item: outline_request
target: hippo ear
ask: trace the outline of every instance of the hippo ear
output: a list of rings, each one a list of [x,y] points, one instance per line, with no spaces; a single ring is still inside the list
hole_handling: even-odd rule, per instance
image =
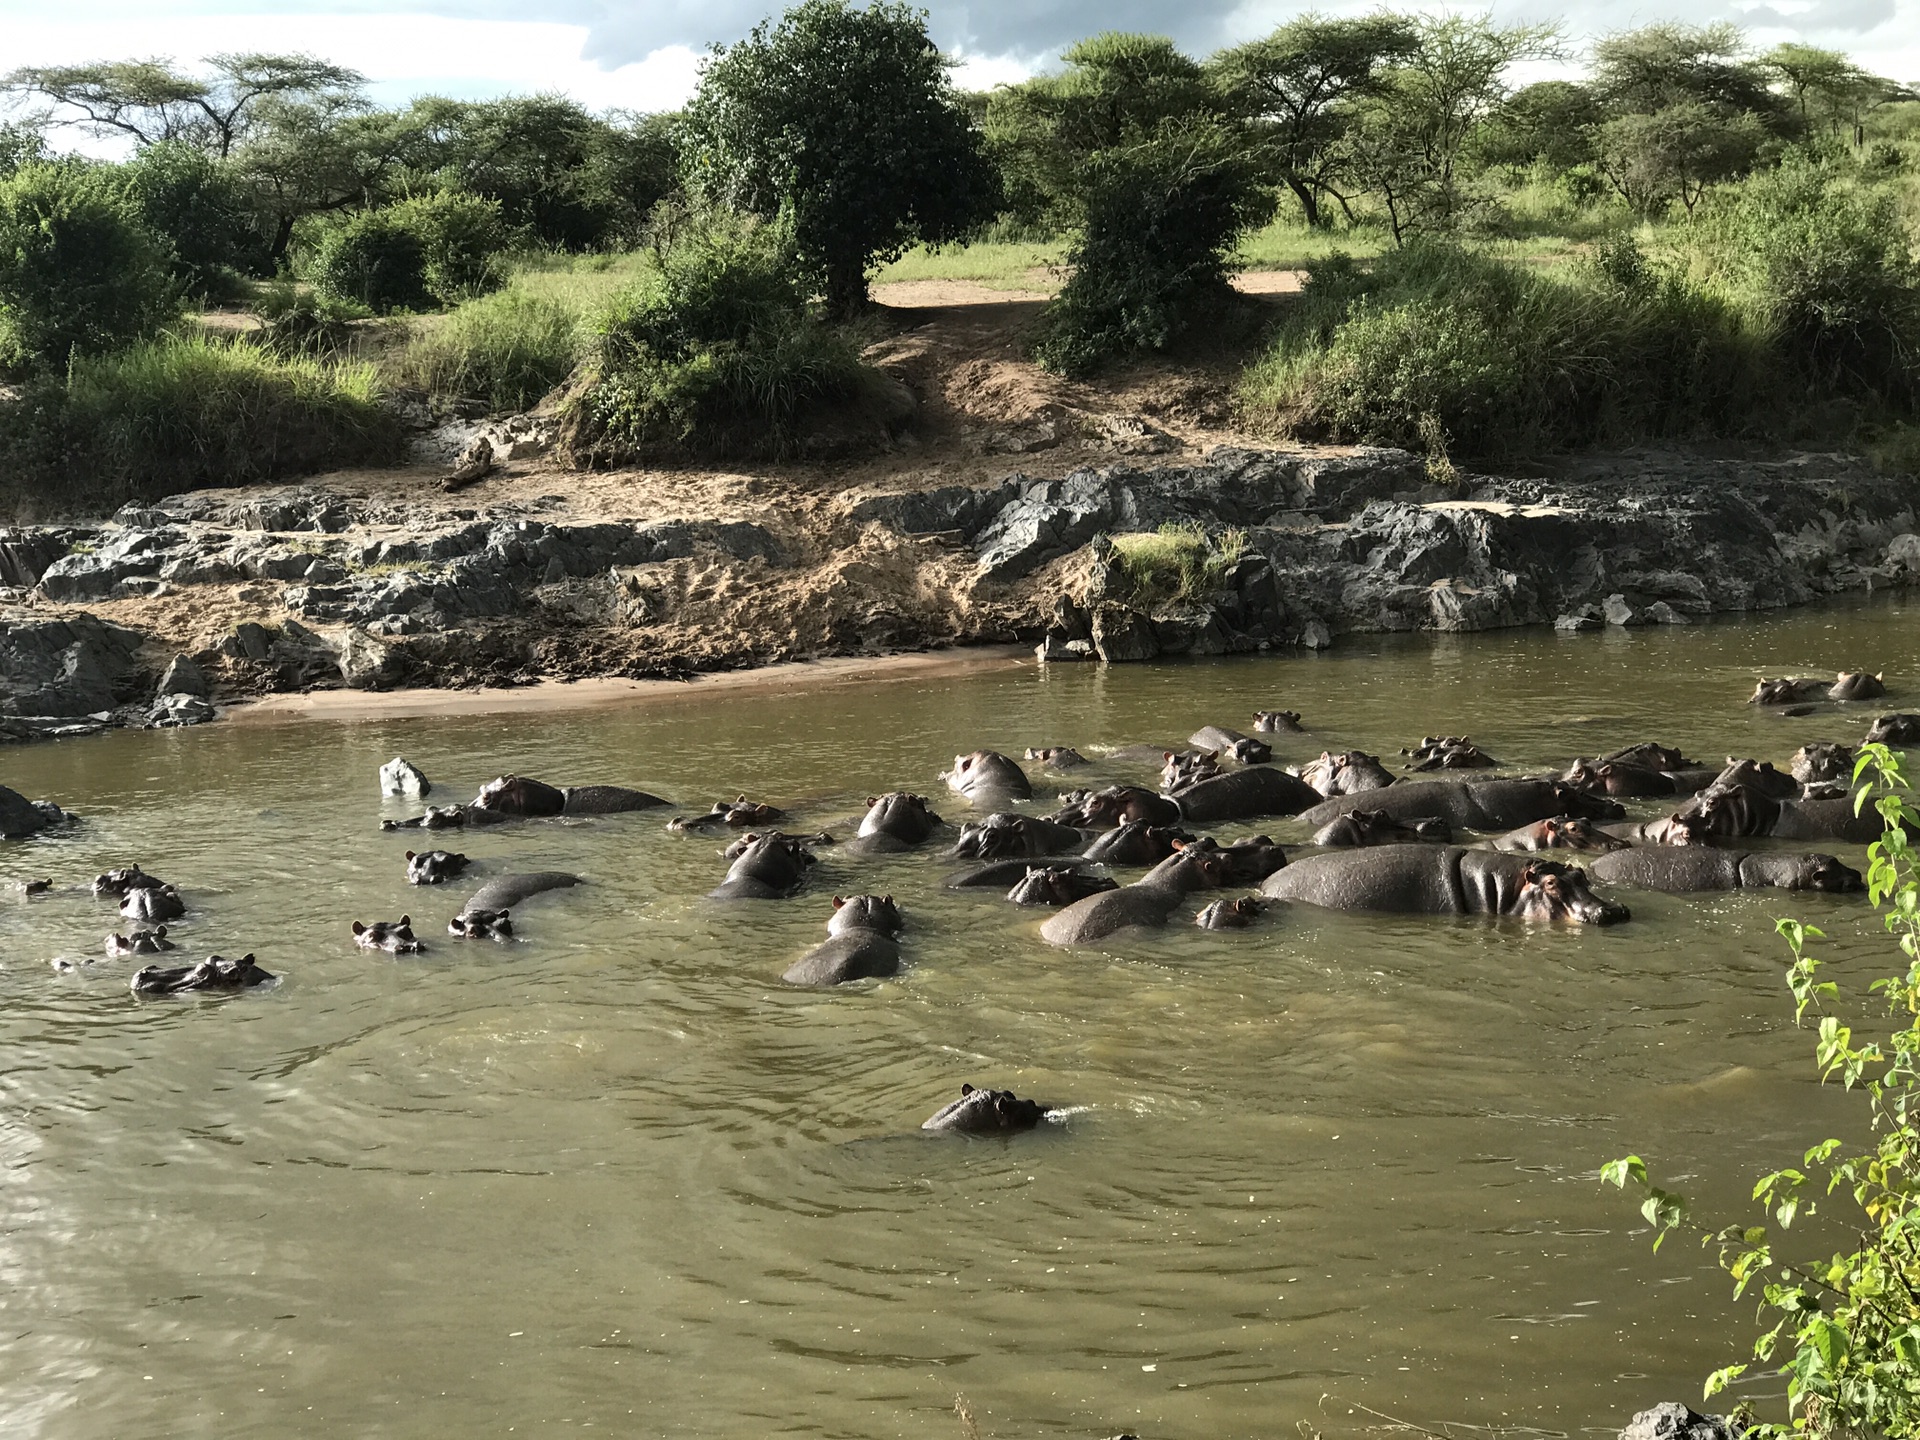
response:
[[[837,910],[841,908],[847,903],[845,897],[835,894],[832,898],[833,907]]]
[[[255,964],[255,955],[251,952],[245,953],[237,963],[242,966],[249,966]]]
[[[889,893],[881,897],[883,903],[891,906],[894,902],[894,898],[891,893]]]
[[[156,938],[164,939],[168,933],[166,925],[161,925],[154,931]]]
[[[403,914],[399,923],[400,928],[410,928],[410,915]]]
[[[871,795],[867,797],[866,803],[870,807],[878,803],[878,797]]]
[[[409,850],[405,852],[405,859],[410,862],[415,858],[416,852]]]
[[[363,923],[356,920],[352,922],[351,929],[352,933],[357,936],[363,933],[367,928]]]
[[[974,1093],[975,1089],[970,1083],[963,1083],[962,1088],[962,1095],[965,1096]]]

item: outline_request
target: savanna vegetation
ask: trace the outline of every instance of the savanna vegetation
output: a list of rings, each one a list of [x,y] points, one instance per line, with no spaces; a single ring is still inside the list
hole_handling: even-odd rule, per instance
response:
[[[671,450],[781,453],[813,414],[860,401],[867,382],[856,356],[875,278],[952,276],[1054,292],[1028,339],[1038,363],[1080,377],[1182,346],[1195,333],[1248,357],[1239,406],[1246,425],[1303,438],[1412,444],[1437,460],[1663,437],[1907,446],[1920,393],[1920,99],[1835,53],[1792,44],[1755,54],[1734,27],[1655,24],[1602,37],[1581,55],[1555,30],[1466,15],[1299,16],[1263,38],[1205,57],[1155,35],[1106,33],[1070,47],[1046,74],[981,95],[958,92],[920,13],[894,1],[806,0],[707,58],[696,95],[678,115],[593,114],[560,95],[375,106],[360,75],[312,57],[251,54],[18,69],[4,80],[17,117],[0,128],[0,374],[17,398],[5,423],[17,477],[76,433],[80,386],[153,377],[228,365],[240,390],[344,417],[401,388],[461,407],[525,408],[565,383],[577,453],[600,461]],[[264,444],[259,458],[190,425],[146,431],[139,463],[213,482],[369,456],[366,427],[340,419],[341,446]],[[1232,282],[1247,267],[1303,270],[1303,296],[1250,302]],[[130,147],[118,164],[61,152],[74,129]],[[252,321],[206,334],[194,318],[211,306],[250,310]],[[1517,85],[1517,66],[1556,60],[1564,78]]]

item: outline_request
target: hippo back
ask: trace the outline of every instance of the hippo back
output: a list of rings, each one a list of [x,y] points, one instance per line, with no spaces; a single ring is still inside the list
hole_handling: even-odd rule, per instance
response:
[[[1193,823],[1208,823],[1256,817],[1293,815],[1321,802],[1320,794],[1298,777],[1269,766],[1255,766],[1203,780],[1181,791],[1175,798],[1182,818]]]
[[[1419,914],[1465,913],[1458,876],[1464,847],[1423,844],[1401,844],[1306,856],[1268,877],[1260,887],[1264,896],[1331,908]]]
[[[569,788],[564,791],[564,814],[571,816],[622,813],[664,806],[671,803],[650,793],[624,787],[607,785],[590,785]]]

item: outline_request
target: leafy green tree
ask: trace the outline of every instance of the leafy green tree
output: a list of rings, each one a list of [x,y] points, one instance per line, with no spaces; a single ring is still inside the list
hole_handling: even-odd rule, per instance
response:
[[[1379,93],[1384,68],[1412,57],[1419,43],[1415,25],[1405,17],[1387,14],[1337,20],[1309,12],[1287,23],[1267,37],[1220,53],[1209,64],[1242,116],[1250,123],[1276,177],[1294,193],[1309,227],[1323,226],[1322,198],[1331,194],[1344,205],[1341,139],[1350,124],[1351,100]]]
[[[1864,143],[1864,118],[1879,106],[1914,97],[1910,90],[1856,66],[1842,53],[1791,42],[1778,45],[1759,59],[1760,69],[1772,77],[1796,115],[1803,135],[1843,136],[1856,147]]]
[[[307,272],[316,291],[329,300],[350,302],[379,314],[432,308],[433,298],[426,283],[427,249],[418,228],[394,208],[360,211],[330,224],[323,233]]]
[[[264,268],[265,245],[248,195],[228,168],[205,153],[179,141],[163,141],[139,150],[119,171],[131,205],[147,228],[171,247],[173,275],[185,293],[202,296],[231,287],[232,276]]]
[[[251,198],[266,245],[269,264],[284,265],[297,225],[307,218],[376,205],[390,196],[420,153],[418,126],[405,114],[375,111],[358,97],[337,95],[296,101],[273,96],[261,104],[245,143],[237,148],[230,163],[235,177]]]
[[[420,240],[423,262],[422,277],[425,288],[436,300],[449,305],[499,288],[506,279],[498,259],[510,240],[498,201],[452,190],[400,201],[387,212]]]
[[[0,180],[8,177],[27,165],[43,161],[48,158],[43,127],[31,120],[0,123]]]
[[[801,256],[822,282],[830,312],[847,314],[867,304],[869,268],[895,258],[915,243],[944,243],[961,238],[997,211],[1000,193],[996,175],[950,81],[950,62],[928,38],[925,13],[888,0],[858,10],[843,0],[803,0],[776,24],[762,23],[745,40],[710,55],[681,128],[688,179],[708,198],[765,216],[787,215]]]
[[[100,354],[150,334],[179,311],[168,275],[165,250],[130,211],[120,179],[107,167],[33,163],[0,184],[0,368],[16,371],[59,369],[76,356]]]
[[[1697,100],[1681,100],[1651,113],[1630,112],[1601,123],[1594,135],[1595,166],[1628,206],[1643,216],[1658,217],[1676,200],[1690,216],[1711,185],[1734,179],[1748,171],[1769,137],[1758,118],[1749,111],[1724,112]]]
[[[1729,117],[1744,112],[1758,116],[1770,129],[1779,130],[1788,120],[1785,103],[1769,88],[1767,71],[1748,57],[1742,31],[1725,22],[1699,26],[1666,22],[1606,36],[1594,45],[1593,87],[1614,112],[1648,114],[1691,101]]]
[[[1562,174],[1593,161],[1593,130],[1607,118],[1601,100],[1586,84],[1554,79],[1526,86],[1507,99],[1490,117],[1473,142],[1480,163],[1521,169],[1541,164],[1552,174]]]
[[[306,55],[233,53],[206,57],[206,77],[184,73],[169,60],[153,59],[68,66],[18,68],[8,76],[4,86],[13,93],[40,96],[54,103],[56,118],[104,136],[125,135],[141,145],[180,141],[223,158],[248,136],[261,101],[269,97],[309,100],[359,95],[364,76]]]

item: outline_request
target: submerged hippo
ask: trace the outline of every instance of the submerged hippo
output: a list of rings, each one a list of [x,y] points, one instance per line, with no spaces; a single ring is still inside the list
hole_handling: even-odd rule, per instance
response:
[[[925,843],[944,822],[932,812],[925,798],[916,794],[896,791],[868,798],[868,810],[860,823],[856,837],[845,848],[856,854],[894,853],[917,847]]]
[[[978,750],[969,754],[956,756],[952,769],[939,776],[955,791],[978,803],[982,799],[1029,799],[1033,792],[1029,779],[1017,763],[1003,754],[988,750]]]
[[[554,889],[571,887],[580,883],[580,876],[565,872],[532,872],[503,875],[489,880],[469,897],[456,920],[486,913],[496,913],[503,917],[511,909],[532,896]]]
[[[994,859],[1078,854],[1093,837],[1092,832],[1039,817],[1008,813],[994,813],[984,821],[963,824],[956,845],[946,853],[955,858]]]
[[[173,885],[142,886],[128,890],[122,900],[119,913],[125,918],[137,921],[152,922],[176,919],[187,913],[184,902]]]
[[[1227,728],[1210,725],[1202,728],[1189,737],[1188,743],[1198,749],[1227,755],[1241,764],[1263,764],[1272,761],[1272,749],[1268,743]]]
[[[1172,795],[1200,781],[1223,773],[1216,751],[1166,752],[1162,769],[1161,786],[1163,792]]]
[[[576,816],[621,813],[665,806],[671,802],[645,792],[618,786],[594,785],[561,788],[518,775],[502,775],[482,786],[471,806],[498,814],[528,817]]]
[[[1585,852],[1608,852],[1628,848],[1629,841],[1596,826],[1589,819],[1557,815],[1497,836],[1492,842],[1494,849],[1506,852],[1528,853],[1561,849]]]
[[[1174,801],[1138,786],[1113,786],[1096,792],[1074,791],[1062,796],[1062,808],[1050,818],[1055,822],[1085,829],[1108,830],[1137,820],[1159,826],[1176,825],[1182,817],[1180,805]]]
[[[175,945],[167,938],[168,930],[164,924],[152,929],[141,929],[133,931],[131,935],[109,934],[105,940],[105,952],[109,957],[133,954],[154,954],[175,950]]]
[[[1562,782],[1586,792],[1620,798],[1663,797],[1694,793],[1712,783],[1716,772],[1703,768],[1680,771],[1670,771],[1628,761],[1613,760],[1602,757],[1594,760],[1576,759],[1561,778]]]
[[[1777,799],[1798,798],[1801,784],[1790,775],[1780,772],[1771,763],[1728,756],[1726,765],[1703,790],[1740,788]]]
[[[948,889],[981,888],[1002,890],[1021,881],[1035,866],[1025,858],[998,861],[949,875],[943,883]],[[1089,868],[1092,862],[1076,858],[1055,858],[1045,861],[1045,868],[1079,872]]]
[[[673,833],[712,832],[730,828],[751,828],[771,825],[785,817],[785,811],[772,805],[751,801],[743,794],[731,802],[715,802],[708,813],[696,816],[672,818],[667,824],[667,829]]]
[[[132,890],[142,888],[158,888],[167,883],[145,872],[136,862],[131,866],[113,869],[96,876],[90,885],[95,896],[123,897]]]
[[[1637,742],[1599,757],[1600,762],[1624,763],[1670,773],[1702,769],[1702,762],[1688,758],[1682,750],[1652,742]]]
[[[130,990],[136,995],[156,995],[206,991],[236,991],[273,982],[278,977],[257,967],[254,955],[250,953],[233,962],[213,954],[196,965],[165,969],[153,966],[142,967],[130,980]]]
[[[1851,780],[1858,752],[1854,746],[1842,743],[1817,742],[1804,745],[1791,757],[1790,770],[1792,777],[1803,785],[1818,782]]]
[[[1091,944],[1121,929],[1137,926],[1164,926],[1171,912],[1193,891],[1221,887],[1229,882],[1231,864],[1218,850],[1185,849],[1155,867],[1135,883],[1092,895],[1068,906],[1042,925],[1040,935],[1054,945]]]
[[[1431,781],[1404,781],[1367,795],[1367,806],[1404,823],[1420,817],[1436,817],[1455,829],[1502,832],[1539,820],[1562,815],[1603,820],[1624,819],[1624,809],[1612,799],[1583,792],[1554,779],[1512,779],[1471,782]],[[1329,800],[1308,810],[1299,818],[1314,826],[1326,825],[1352,807],[1351,801]]]
[[[1468,736],[1426,736],[1417,746],[1401,751],[1409,758],[1404,768],[1416,772],[1497,767],[1500,763],[1481,749]]]
[[[511,938],[514,934],[509,910],[482,910],[468,909],[452,918],[448,925],[449,933],[458,938],[503,940]]]
[[[1884,820],[1872,809],[1856,814],[1851,799],[1810,800],[1778,799],[1746,787],[1715,787],[1675,814],[1677,818],[1715,838],[1764,836],[1806,840],[1841,840],[1865,845],[1879,838],[1884,831]]]
[[[1601,827],[1601,832],[1630,846],[1700,846],[1713,844],[1713,837],[1704,820],[1687,809],[1651,821],[1611,824]]]
[[[1881,697],[1886,694],[1883,672],[1872,674],[1862,671],[1840,672],[1827,692],[1827,699],[1843,702],[1856,702]]]
[[[1827,682],[1814,678],[1797,677],[1791,678],[1759,679],[1747,703],[1759,706],[1775,706],[1792,705],[1821,696],[1831,688]]]
[[[1060,908],[1077,902],[1091,895],[1118,888],[1116,880],[1080,869],[1058,866],[1030,867],[1008,890],[1006,898],[1016,905]]]
[[[1321,802],[1321,795],[1302,779],[1270,766],[1254,766],[1204,780],[1182,791],[1175,797],[1181,819],[1196,825],[1273,816],[1291,816]]]
[[[52,890],[53,883],[50,877],[20,882],[16,882],[16,888],[22,895],[30,898],[47,894]]]
[[[1196,837],[1188,831],[1176,827],[1152,825],[1144,821],[1130,821],[1093,839],[1081,854],[1084,859],[1115,865],[1155,865],[1169,857],[1184,843],[1193,841]]]
[[[1555,862],[1454,846],[1406,845],[1319,854],[1307,857],[1268,878],[1260,888],[1266,897],[1343,910],[1419,914],[1484,915],[1540,921],[1610,924],[1629,919],[1627,907],[1594,896],[1581,869]]]
[[[1894,713],[1878,717],[1872,724],[1865,737],[1867,743],[1883,744],[1893,747],[1920,745],[1920,715],[1905,713]]]
[[[1316,759],[1299,768],[1299,778],[1324,797],[1331,798],[1385,788],[1395,782],[1395,778],[1380,762],[1379,757],[1362,751],[1351,750],[1337,754],[1325,751]]]
[[[1261,710],[1254,713],[1252,724],[1254,731],[1262,733],[1293,733],[1302,731],[1300,712],[1289,710]]]
[[[1283,848],[1268,836],[1260,835],[1241,839],[1223,847],[1210,836],[1178,844],[1181,852],[1204,852],[1226,861],[1227,869],[1222,885],[1255,885],[1288,863]]]
[[[1414,843],[1452,843],[1452,831],[1446,822],[1436,817],[1410,817],[1403,822],[1380,810],[1356,808],[1347,810],[1315,832],[1308,843],[1320,847],[1362,847]]]
[[[1861,874],[1829,854],[1748,853],[1705,847],[1675,848],[1653,847],[1630,849],[1599,857],[1590,866],[1596,880],[1671,893],[1683,893],[1768,887],[1841,893],[1859,892],[1865,887]]]
[[[513,816],[466,804],[456,804],[448,806],[429,807],[419,816],[408,819],[383,819],[380,827],[385,831],[415,828],[433,830],[455,828],[478,828],[509,823]]]
[[[1197,927],[1210,930],[1244,928],[1250,925],[1262,910],[1262,901],[1253,897],[1241,897],[1236,899],[1216,901],[1206,906],[1196,915],[1194,923]]]
[[[952,1132],[973,1135],[1006,1134],[1033,1129],[1043,1120],[1051,1107],[1017,1097],[1012,1091],[981,1089],[963,1083],[960,1099],[943,1107],[921,1125],[923,1130]]]
[[[466,855],[439,850],[428,852],[405,851],[408,883],[416,885],[439,884],[456,877],[466,870],[470,862]]]
[[[891,895],[833,896],[834,909],[828,923],[828,939],[793,964],[782,977],[787,983],[796,985],[831,986],[865,978],[878,978],[896,974],[900,968],[900,952],[896,937],[904,930],[904,921]]]
[[[745,899],[779,899],[791,896],[804,884],[808,869],[818,862],[800,839],[775,832],[762,835],[749,835],[741,844],[724,881],[709,894],[709,898],[726,900]]]
[[[423,952],[425,947],[414,935],[411,929],[410,916],[404,914],[398,922],[375,922],[368,924],[355,920],[350,928],[356,944],[362,948],[398,954]]]
[[[1089,761],[1074,748],[1062,746],[1030,748],[1025,750],[1023,759],[1046,765],[1054,769],[1063,769],[1086,765]]]

